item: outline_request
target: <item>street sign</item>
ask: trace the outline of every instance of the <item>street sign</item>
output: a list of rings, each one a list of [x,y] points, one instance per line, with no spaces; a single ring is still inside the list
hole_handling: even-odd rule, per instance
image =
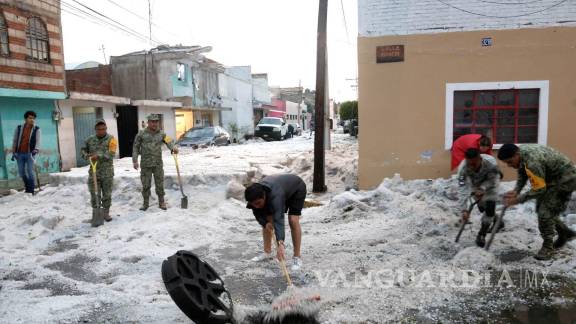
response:
[[[404,61],[404,45],[389,45],[385,46],[377,46],[377,63],[383,63],[400,62]]]

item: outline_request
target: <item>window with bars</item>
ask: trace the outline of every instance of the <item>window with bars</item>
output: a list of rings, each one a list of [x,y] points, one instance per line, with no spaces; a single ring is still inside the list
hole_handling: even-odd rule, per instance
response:
[[[0,11],[0,55],[4,56],[8,56],[9,54],[8,30],[6,22],[4,17],[3,12]]]
[[[483,134],[491,137],[494,144],[513,143],[538,143],[538,128],[540,89],[512,89],[508,90],[454,91],[454,108],[453,141],[464,134]]]
[[[49,45],[48,41],[49,39],[46,27],[42,20],[37,17],[33,17],[28,19],[26,30],[26,45],[28,52],[28,58],[31,59],[45,62],[49,62]]]

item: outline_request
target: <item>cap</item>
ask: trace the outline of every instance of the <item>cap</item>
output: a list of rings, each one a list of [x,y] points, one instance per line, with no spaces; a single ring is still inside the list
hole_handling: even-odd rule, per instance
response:
[[[97,121],[96,119],[95,126],[102,125],[106,125],[106,123],[104,119],[98,119]]]
[[[150,114],[147,116],[147,120],[150,121],[157,121],[159,120],[159,116],[156,114]]]

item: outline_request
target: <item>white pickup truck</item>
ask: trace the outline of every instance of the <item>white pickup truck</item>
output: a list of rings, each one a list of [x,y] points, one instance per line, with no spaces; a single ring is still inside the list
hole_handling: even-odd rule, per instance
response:
[[[274,117],[266,117],[261,119],[257,126],[255,128],[255,136],[262,138],[265,140],[282,140],[287,138],[287,132],[288,128],[286,122],[282,118]]]

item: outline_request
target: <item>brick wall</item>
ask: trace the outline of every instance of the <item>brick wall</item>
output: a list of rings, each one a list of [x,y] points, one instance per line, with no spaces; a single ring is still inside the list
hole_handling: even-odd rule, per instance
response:
[[[9,88],[64,92],[64,77],[62,39],[61,33],[59,1],[55,0],[0,0],[0,14],[4,19],[7,27],[9,48],[9,54],[0,56],[0,87]],[[26,46],[26,30],[28,19],[32,17],[39,17],[47,29],[49,58],[48,62],[31,60],[28,56],[30,52]]]
[[[473,0],[358,0],[359,30],[359,37],[374,37],[396,35],[402,35],[481,30],[495,30],[529,28],[539,28],[555,26],[576,26],[576,1],[549,0],[535,1],[502,0],[488,2],[490,1]]]
[[[66,83],[68,91],[83,92],[104,95],[112,95],[111,78],[111,65],[100,65],[99,67],[75,70],[66,70]]]

